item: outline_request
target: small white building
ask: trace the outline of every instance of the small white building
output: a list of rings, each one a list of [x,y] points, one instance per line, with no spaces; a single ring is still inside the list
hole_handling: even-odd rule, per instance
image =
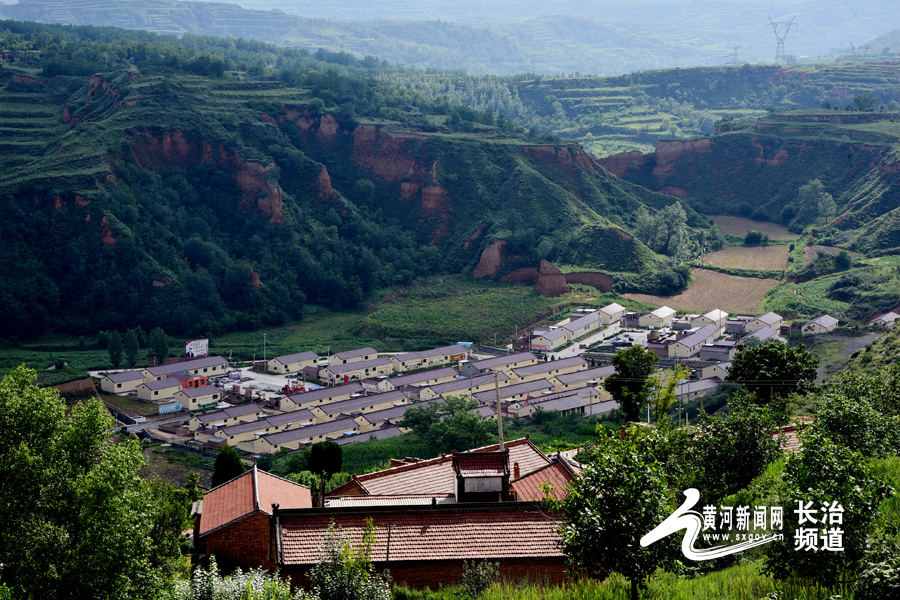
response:
[[[802,330],[804,334],[813,334],[813,335],[825,333],[832,331],[838,327],[839,320],[826,314],[819,317],[803,325]]]
[[[568,330],[561,328],[555,328],[543,333],[533,336],[531,342],[531,347],[536,350],[551,351],[562,346],[569,341]]]
[[[625,314],[625,308],[615,302],[609,305],[599,309],[600,316],[604,325],[607,325],[619,322]]]
[[[639,326],[644,327],[653,327],[657,329],[661,328],[671,323],[676,313],[674,309],[664,306],[642,316],[639,319]]]
[[[599,312],[594,312],[562,326],[562,329],[568,332],[569,339],[577,339],[590,333],[598,329],[601,322]]]
[[[139,371],[128,371],[126,372],[110,374],[102,378],[100,382],[101,390],[107,393],[121,394],[135,391],[145,380],[144,374]]]
[[[744,327],[744,332],[751,333],[764,328],[779,329],[783,323],[782,322],[782,317],[774,312],[770,312],[763,315],[753,318],[746,323]]]
[[[884,328],[890,328],[900,316],[900,315],[892,311],[874,318],[869,323],[869,327]]]
[[[298,353],[276,357],[267,361],[267,371],[277,373],[293,373],[298,372],[305,367],[317,367],[319,363],[319,356],[314,352],[308,352]]]
[[[729,314],[719,309],[715,309],[694,319],[691,323],[692,327],[703,327],[712,324],[717,326],[720,330],[724,330]]]
[[[138,398],[142,400],[156,402],[173,400],[175,393],[183,389],[180,381],[174,378],[167,378],[165,379],[148,381],[138,386],[137,391]]]
[[[217,405],[221,398],[222,394],[221,390],[215,386],[210,385],[206,385],[195,388],[183,388],[177,391],[173,395],[173,400],[181,403],[184,408],[193,411],[208,407]]]

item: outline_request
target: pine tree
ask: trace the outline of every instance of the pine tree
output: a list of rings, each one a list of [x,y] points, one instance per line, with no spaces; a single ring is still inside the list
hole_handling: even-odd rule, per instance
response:
[[[139,342],[136,332],[132,329],[127,332],[124,341],[124,352],[125,364],[129,367],[134,367],[138,361],[139,349],[140,349]]]
[[[212,477],[211,484],[213,488],[217,487],[239,476],[245,472],[245,468],[235,447],[225,445],[216,456],[215,465],[215,469]]]
[[[109,341],[108,350],[110,362],[113,368],[118,368],[122,364],[123,352],[123,344],[121,336],[118,332],[114,331],[109,336]]]

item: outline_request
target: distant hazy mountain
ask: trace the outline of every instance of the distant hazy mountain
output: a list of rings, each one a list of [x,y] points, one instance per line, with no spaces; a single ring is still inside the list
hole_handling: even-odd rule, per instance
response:
[[[669,2],[642,0],[626,3],[601,2],[587,3],[571,0],[476,2],[385,0],[380,1],[340,0],[324,3],[307,0],[243,0],[239,4],[167,0],[23,0],[18,4],[0,7],[0,17],[51,23],[106,25],[176,34],[190,33],[268,41],[279,45],[345,51],[361,56],[374,55],[389,61],[426,69],[463,69],[476,74],[511,74],[529,71],[546,75],[575,74],[615,75],[640,70],[677,67],[721,65],[731,61],[733,48],[737,62],[773,62],[777,39],[768,20],[795,21],[785,40],[785,53],[797,56],[820,56],[880,36],[896,16],[895,3],[882,0],[852,3],[841,0],[804,1],[788,0],[775,8],[755,0],[747,2],[702,0]]]

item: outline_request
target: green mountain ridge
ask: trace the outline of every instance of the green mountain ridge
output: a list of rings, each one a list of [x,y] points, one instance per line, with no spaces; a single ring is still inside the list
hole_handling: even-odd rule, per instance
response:
[[[621,289],[678,290],[687,282],[669,258],[653,253],[630,235],[639,206],[654,213],[675,201],[612,177],[575,144],[527,138],[493,116],[431,100],[383,82],[309,70],[282,70],[290,83],[201,75],[206,71],[224,73],[231,59],[210,53],[222,40],[187,39],[170,44],[141,32],[17,25],[23,33],[7,34],[3,44],[16,52],[0,64],[0,205],[9,235],[3,250],[3,301],[10,311],[3,335],[34,336],[51,327],[79,333],[138,326],[199,334],[253,328],[302,317],[305,302],[352,308],[383,287],[409,284],[419,275],[468,272],[492,240],[504,239],[511,254],[494,276],[547,259],[588,269],[615,271]],[[688,208],[684,234],[702,244],[716,244],[706,221]],[[47,75],[97,66],[102,57],[117,56],[119,68],[91,75]],[[317,57],[269,49],[294,65],[315,64]],[[606,253],[584,251],[604,239]],[[241,56],[253,63],[254,53],[243,48]]]

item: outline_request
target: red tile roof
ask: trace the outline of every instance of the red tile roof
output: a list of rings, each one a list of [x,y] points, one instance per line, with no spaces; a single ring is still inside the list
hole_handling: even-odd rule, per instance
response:
[[[340,527],[351,543],[358,544],[367,519],[371,517],[376,528],[372,556],[373,562],[385,562],[387,553],[388,525],[391,525],[390,562],[411,561],[514,558],[563,558],[559,546],[559,521],[541,511],[538,506],[510,503],[493,507],[465,508],[454,504],[431,507],[368,507],[364,510],[329,509],[325,512],[316,510],[307,515],[296,514],[281,517],[280,546],[283,552],[282,563],[289,565],[306,565],[315,563],[319,557],[319,549],[330,520]]]
[[[279,504],[281,508],[312,508],[312,502],[309,488],[255,469],[211,490],[204,495],[200,526],[200,537],[258,510],[271,515],[273,504]]]
[[[346,493],[362,493],[370,495],[400,495],[412,493],[423,494],[455,494],[455,476],[452,463],[452,455],[400,466],[355,477],[353,482],[332,492],[336,495],[342,495]],[[522,472],[530,472],[550,463],[550,459],[546,456],[525,437],[505,444],[509,452],[509,463],[519,462]],[[469,452],[499,451],[499,445],[493,445],[471,450]]]
[[[456,474],[463,477],[501,477],[509,475],[508,453],[494,452],[479,452],[477,453],[469,453],[455,454],[453,457],[453,466]]]
[[[552,497],[561,500],[566,494],[565,488],[573,477],[572,471],[559,460],[554,460],[552,463],[512,481],[511,485],[515,490],[519,501],[538,501],[544,497],[544,493],[540,486],[548,481],[553,487]]]

